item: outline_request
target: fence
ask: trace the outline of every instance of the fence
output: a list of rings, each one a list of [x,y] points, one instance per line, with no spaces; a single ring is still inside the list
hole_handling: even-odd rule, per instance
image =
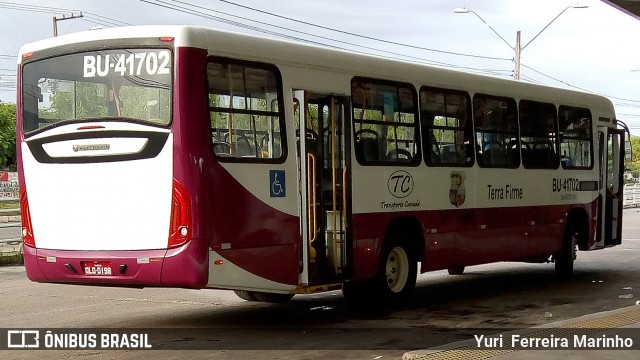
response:
[[[22,248],[21,243],[22,241],[20,237],[15,237],[16,233],[12,233],[13,237],[5,238],[0,238],[0,266],[10,264],[14,264],[13,260],[9,262],[6,261],[9,257],[17,255],[20,256],[22,252]],[[12,224],[0,224],[0,228],[19,228],[21,227],[19,223]]]
[[[19,195],[18,176],[17,172],[0,171],[0,201],[15,201],[19,199]]]
[[[623,205],[625,208],[636,207],[640,206],[640,184],[627,184],[624,188],[624,194]]]
[[[19,245],[22,241],[22,239],[18,237],[19,238],[12,238],[0,239],[0,244],[17,245]]]

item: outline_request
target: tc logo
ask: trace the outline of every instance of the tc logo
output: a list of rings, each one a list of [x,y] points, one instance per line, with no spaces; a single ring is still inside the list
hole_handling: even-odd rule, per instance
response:
[[[414,186],[414,182],[412,176],[408,173],[404,171],[397,171],[392,173],[388,180],[388,189],[391,195],[397,198],[404,198],[411,194]]]

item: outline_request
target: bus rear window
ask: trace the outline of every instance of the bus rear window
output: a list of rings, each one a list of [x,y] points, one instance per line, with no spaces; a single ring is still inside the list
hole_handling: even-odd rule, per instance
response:
[[[124,120],[166,126],[171,122],[171,94],[172,60],[171,50],[166,49],[119,49],[77,53],[25,63],[23,71],[23,132],[28,133],[70,121]]]

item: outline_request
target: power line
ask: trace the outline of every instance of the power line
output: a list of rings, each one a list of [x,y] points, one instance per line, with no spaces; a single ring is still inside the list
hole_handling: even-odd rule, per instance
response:
[[[22,4],[7,2],[0,2],[0,8],[3,8],[15,10],[28,11],[42,13],[57,14],[61,12],[71,13],[82,12],[85,16],[85,21],[99,25],[106,26],[119,26],[132,25],[132,24],[115,19],[89,12],[83,12],[79,10],[43,6],[27,4]]]
[[[521,74],[520,77],[528,82],[542,85],[543,83],[540,81],[535,79]]]
[[[260,21],[211,9],[207,9],[209,11],[257,23],[263,25],[274,27],[278,29],[299,33],[304,35],[316,37],[321,39],[335,42],[343,44],[363,48],[372,51],[399,56],[416,60],[424,61],[424,59],[395,52],[375,48],[349,42],[300,31],[289,28]],[[214,18],[220,22],[222,18],[211,16],[199,11],[186,8],[182,6],[170,4],[168,2],[160,0],[154,0],[158,3],[154,3],[144,0],[141,1],[149,4],[163,7],[178,11],[184,12],[190,14],[209,18],[210,17]],[[252,30],[273,35],[283,36],[283,34],[276,33],[260,28],[256,27]],[[431,61],[430,65],[438,65],[445,66],[449,64],[433,61]],[[224,19],[227,24],[239,26],[235,23],[231,23],[228,19]],[[293,38],[299,41],[307,41],[307,40],[300,38]],[[318,45],[328,46],[327,44],[312,42]],[[206,9],[200,6],[190,5],[193,7]],[[337,49],[346,50],[345,48],[337,47]],[[182,3],[180,1],[175,2]]]
[[[333,48],[341,50],[354,51],[337,46],[279,33],[236,21],[210,15],[192,8],[199,9],[265,25],[288,31],[299,33],[304,35],[316,37],[321,39],[358,47],[372,51],[400,56],[406,59],[411,59],[423,64],[447,67],[457,69],[468,70],[484,74],[501,76],[505,70],[482,69],[462,66],[430,60],[404,54],[382,50],[322,36],[267,23],[249,18],[231,14],[205,7],[191,4],[178,0],[170,0],[173,4],[166,1],[158,0],[154,2],[147,0],[139,0],[142,2],[169,9],[222,22],[231,25],[267,34],[285,38]],[[415,46],[371,37],[344,31],[303,21],[224,0],[219,1],[253,11],[287,20],[292,21],[319,28],[353,36],[395,45],[406,46],[411,48],[450,54],[486,58],[481,56],[448,52]],[[570,87],[596,94],[597,93],[566,82],[543,73],[523,64],[523,66],[541,75]],[[619,98],[608,95],[609,98],[640,103],[640,100],[632,100]],[[529,82],[541,84],[541,82],[529,77],[525,77]],[[184,6],[176,5],[176,3],[191,6],[191,9]],[[506,60],[503,58],[490,58],[493,59]]]
[[[133,24],[104,16],[89,12],[84,12],[85,16],[94,19],[98,21],[104,22],[113,26],[129,26],[133,25]]]
[[[591,90],[574,85],[541,72],[526,65],[522,63],[522,66],[543,76],[553,80],[561,83],[565,85],[582,91],[587,92],[617,100],[626,101],[640,104],[640,100],[626,99],[608,95],[595,92]]]
[[[464,53],[460,53],[429,48],[403,43],[382,39],[328,27],[277,14],[232,2],[231,1],[219,0],[220,1],[235,6],[263,14],[310,26],[347,35],[369,40],[415,49],[451,55],[470,57],[494,60],[501,60],[512,61],[512,58],[506,58],[476,55]],[[189,5],[193,7],[208,11],[222,13],[222,12],[206,7],[190,4],[186,2],[178,0],[170,0],[175,3],[179,3],[185,5]],[[259,21],[245,18],[244,18],[243,19],[257,22]],[[301,31],[293,30],[289,31],[296,31],[302,33]],[[267,25],[274,26],[270,24],[266,23]],[[314,36],[318,35],[310,34]]]
[[[402,57],[402,59],[396,58],[389,58],[396,60],[404,60],[409,59],[422,64],[445,67],[498,76],[504,76],[512,70],[486,69],[462,66],[427,59],[375,48],[310,33],[285,27],[200,6],[177,0],[172,0],[173,4],[166,1],[158,0],[154,2],[146,0],[139,0],[145,3],[220,22],[252,31],[296,41],[347,51],[354,51],[342,47],[284,34],[216,16],[210,15],[195,9],[199,9],[283,30],[301,34],[381,53]],[[371,37],[304,21],[224,0],[217,0],[230,5],[293,22],[364,39],[415,49],[452,55],[495,60],[512,60],[512,59],[453,52],[423,47]],[[0,8],[46,13],[75,12],[79,10],[5,2],[0,2]],[[83,20],[97,25],[108,26],[120,26],[133,24],[88,12],[84,12],[85,16]],[[523,64],[523,66],[545,77],[573,88],[592,93],[598,93],[568,83],[564,81],[548,75]],[[640,100],[633,100],[598,94],[613,99],[635,103],[640,103]],[[0,55],[0,59],[16,59],[11,55]],[[542,83],[530,77],[524,77],[530,82],[541,84]],[[636,107],[635,105],[617,104],[621,106]],[[191,8],[174,4],[176,3],[191,6]],[[11,68],[6,71],[16,71]],[[363,54],[367,53],[357,52]]]
[[[361,54],[372,55],[372,54],[353,50],[338,46],[290,35],[285,34],[236,21],[208,14],[201,11],[190,9],[180,5],[170,4],[165,1],[159,0],[152,2],[148,0],[139,0],[142,2],[152,5],[220,22],[230,25],[253,31],[294,41],[308,43],[314,45],[326,47],[344,51],[355,52]],[[225,13],[226,15],[262,24],[300,33],[311,36],[318,37],[328,40],[364,48],[381,53],[390,54],[403,57],[403,58],[386,57],[389,59],[402,61],[406,61],[412,58],[414,62],[426,65],[446,67],[477,72],[485,74],[498,75],[502,72],[506,71],[511,72],[511,70],[487,69],[482,69],[462,66],[431,60],[394,52],[373,48],[334,39],[324,37],[266,23],[251,19]],[[209,11],[221,13],[219,11],[211,10]]]
[[[35,12],[48,13],[52,13],[56,14],[62,12],[79,12],[79,10],[75,10],[62,8],[58,8],[42,6],[27,4],[22,4],[7,2],[0,2],[0,8],[4,8],[16,10],[30,11]]]

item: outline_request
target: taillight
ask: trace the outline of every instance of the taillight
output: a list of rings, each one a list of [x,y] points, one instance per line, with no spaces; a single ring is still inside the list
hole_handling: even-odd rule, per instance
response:
[[[190,195],[184,186],[174,179],[173,184],[171,211],[171,219],[168,246],[170,248],[179,246],[187,242],[191,239],[192,221]]]
[[[23,186],[20,193],[20,208],[21,212],[22,232],[22,239],[25,245],[27,245],[31,247],[35,247],[35,242],[32,225],[27,194],[25,186]]]

